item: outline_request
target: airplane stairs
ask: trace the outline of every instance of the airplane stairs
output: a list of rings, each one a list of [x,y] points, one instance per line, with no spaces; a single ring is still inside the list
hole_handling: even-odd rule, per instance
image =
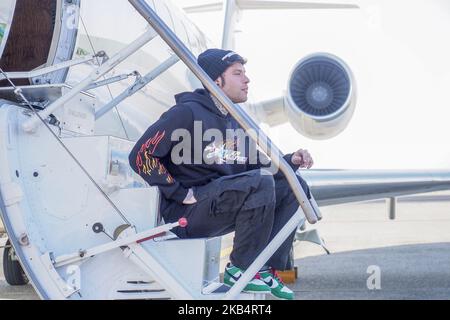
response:
[[[24,133],[19,127],[29,116],[24,108],[4,100],[0,105],[0,209],[6,230],[23,268],[39,295],[44,299],[221,299],[228,289],[219,282],[221,238],[189,239],[177,239],[170,231],[170,226],[159,223],[159,193],[157,187],[148,187],[141,178],[133,172],[128,164],[128,154],[134,142],[110,136],[99,136],[70,134],[67,130],[61,132],[57,126],[49,126],[79,163],[75,162],[45,126],[41,126],[32,134]],[[237,299],[264,299],[262,295],[240,294]],[[127,238],[144,234],[150,240],[127,242]],[[132,226],[115,235],[115,230],[124,223]],[[154,234],[152,230],[165,232],[165,236]],[[125,241],[126,245],[118,245],[117,241]],[[83,166],[92,181],[82,170]]]

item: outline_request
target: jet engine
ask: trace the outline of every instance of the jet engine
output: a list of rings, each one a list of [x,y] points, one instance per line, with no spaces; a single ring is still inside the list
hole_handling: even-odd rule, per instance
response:
[[[356,88],[354,79],[351,71],[344,61],[333,55],[326,53],[316,53],[306,57],[299,61],[293,69],[289,78],[287,94],[284,98],[285,111],[289,120],[295,129],[307,137],[314,139],[327,139],[336,136],[346,128],[354,112],[356,99]]]

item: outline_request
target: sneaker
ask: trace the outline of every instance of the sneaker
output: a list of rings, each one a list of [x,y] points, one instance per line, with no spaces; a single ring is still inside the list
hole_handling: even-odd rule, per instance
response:
[[[271,268],[269,269],[260,271],[259,274],[261,278],[267,285],[271,290],[271,294],[276,297],[281,299],[288,300],[294,300],[294,292],[286,286],[278,275],[275,269]]]
[[[243,290],[243,292],[250,293],[271,293],[271,288],[263,281],[258,273],[257,273],[253,279],[249,282]],[[224,284],[225,284],[231,287],[237,282],[244,272],[246,270],[241,270],[241,269],[228,263],[225,269],[224,276]]]

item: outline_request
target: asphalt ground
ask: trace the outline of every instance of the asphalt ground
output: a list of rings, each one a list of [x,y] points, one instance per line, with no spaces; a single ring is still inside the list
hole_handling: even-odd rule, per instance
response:
[[[402,199],[398,203],[396,220],[389,220],[387,206],[383,201],[323,207],[322,211],[324,218],[316,227],[331,252],[328,256],[320,246],[306,242],[295,242],[294,247],[295,264],[298,268],[298,278],[295,284],[289,285],[296,293],[297,300],[343,299],[405,299],[409,300],[450,299],[450,192],[442,192],[416,198]],[[0,270],[0,299],[40,299],[31,285],[15,287],[9,286],[4,279],[3,272]],[[232,242],[232,235],[224,238],[222,245],[224,255]],[[221,264],[226,263],[226,255]]]

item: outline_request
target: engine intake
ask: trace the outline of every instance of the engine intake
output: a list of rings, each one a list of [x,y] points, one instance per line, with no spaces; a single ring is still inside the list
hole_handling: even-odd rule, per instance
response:
[[[356,90],[353,76],[351,70],[342,60],[335,56],[328,53],[316,53],[306,57],[298,62],[294,68],[289,79],[287,96],[285,98],[285,105],[289,120],[294,127],[305,136],[315,139],[327,139],[335,136],[344,130],[347,126],[354,112],[356,99]]]

